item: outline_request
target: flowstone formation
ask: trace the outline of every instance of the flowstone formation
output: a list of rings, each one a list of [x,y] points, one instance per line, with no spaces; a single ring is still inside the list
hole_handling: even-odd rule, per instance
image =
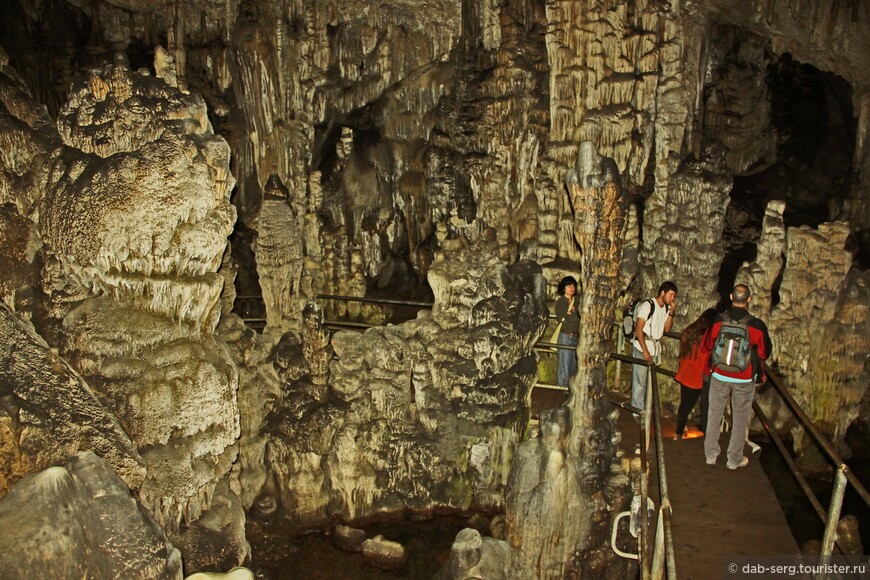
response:
[[[242,437],[242,462],[253,454],[262,457],[269,474],[263,475],[253,511],[283,509],[284,515],[299,525],[319,524],[336,515],[348,520],[366,518],[381,513],[398,513],[407,508],[428,514],[436,506],[500,508],[512,452],[529,417],[525,402],[537,371],[532,346],[544,331],[547,313],[540,267],[526,261],[506,266],[495,257],[497,242],[494,236],[466,249],[446,256],[432,264],[429,277],[435,299],[432,311],[421,311],[415,320],[366,330],[363,334],[339,330],[330,341],[336,357],[331,361],[317,310],[308,310],[302,344],[280,343],[271,357],[281,381],[280,392],[268,401],[261,431]],[[304,365],[292,364],[294,352],[303,351]]]
[[[7,411],[12,418],[12,435],[21,451],[29,451],[31,439],[41,433],[45,449],[32,450],[34,468],[44,466],[47,458],[88,448],[107,457],[161,526],[172,532],[198,518],[209,506],[219,482],[227,478],[237,452],[239,418],[237,402],[238,372],[225,345],[212,335],[223,310],[220,300],[225,278],[217,273],[236,214],[228,199],[235,180],[229,172],[229,148],[224,140],[214,135],[202,99],[182,92],[159,79],[130,71],[122,56],[113,64],[89,73],[60,112],[56,131],[10,75],[3,76],[4,138],[14,140],[2,159],[2,193],[21,221],[27,219],[38,234],[38,261],[18,253],[18,264],[40,263],[37,287],[8,276],[7,289],[21,281],[10,300],[50,343],[46,344],[4,309],[6,340],[22,342],[7,375],[12,391]],[[16,138],[32,142],[25,154],[11,155]],[[234,564],[241,563],[247,552],[242,525],[234,533],[243,535]],[[26,377],[39,379],[39,391],[27,384]]]
[[[613,306],[620,291],[620,266],[623,256],[622,244],[628,211],[628,200],[619,187],[619,175],[613,160],[601,157],[590,141],[580,144],[576,167],[568,172],[566,183],[577,216],[576,237],[583,254],[581,276],[584,291],[580,298],[581,327],[577,350],[578,370],[570,382],[570,396],[565,406],[543,412],[540,419],[540,435],[520,444],[511,471],[506,494],[507,537],[512,547],[510,568],[514,578],[563,578],[614,577],[625,572],[625,562],[616,558],[609,546],[610,523],[615,512],[627,504],[629,480],[616,459],[616,445],[620,438],[606,393],[606,364],[613,348],[611,335]]]
[[[213,135],[202,100],[181,93],[161,80],[131,72],[122,62],[93,73],[61,112],[58,125],[67,146],[83,153],[55,170],[57,181],[49,183],[38,223],[43,234],[45,264],[42,285],[52,304],[51,314],[62,318],[62,351],[94,386],[103,404],[114,411],[133,438],[149,468],[139,496],[162,524],[172,527],[199,516],[221,476],[227,474],[236,452],[234,446],[238,433],[237,372],[227,350],[211,336],[221,313],[219,302],[224,280],[217,273],[234,219],[234,211],[227,201],[234,180],[228,169],[229,151],[225,141]]]
[[[131,489],[139,489],[146,475],[143,459],[114,415],[101,405],[92,391],[75,370],[37,335],[29,321],[22,320],[4,304],[0,303],[0,403],[4,412],[1,435],[3,467],[0,471],[0,498],[4,495],[17,480],[28,473],[62,463],[70,456],[82,450],[94,451],[110,463],[115,471]]]
[[[771,359],[780,375],[787,377],[789,391],[814,422],[838,443],[842,441],[848,427],[861,411],[860,405],[867,391],[868,359],[865,343],[870,327],[870,297],[867,274],[852,267],[852,254],[844,247],[849,231],[847,224],[840,222],[823,223],[817,228],[785,228],[782,219],[783,203],[772,203],[767,209],[757,260],[744,265],[737,277],[750,285],[754,294],[750,310],[767,322],[774,346]],[[793,425],[791,415],[783,408],[777,395],[770,393],[763,398],[765,408],[778,427]],[[805,448],[804,434],[798,426],[793,428],[796,449]]]

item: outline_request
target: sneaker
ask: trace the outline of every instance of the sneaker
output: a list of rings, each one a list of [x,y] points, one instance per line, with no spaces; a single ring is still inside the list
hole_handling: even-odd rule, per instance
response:
[[[709,465],[715,465],[716,463],[716,458],[711,459],[707,458],[706,460],[706,464]]]
[[[739,464],[735,466],[728,464],[726,467],[731,470],[735,470],[739,468],[747,466],[749,462],[749,458],[745,456],[743,456]]]
[[[675,434],[673,438],[674,441],[680,440],[684,437],[683,436],[679,434]]]

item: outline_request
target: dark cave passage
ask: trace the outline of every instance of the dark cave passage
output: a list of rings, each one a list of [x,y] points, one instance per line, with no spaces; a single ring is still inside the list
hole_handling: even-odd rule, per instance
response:
[[[850,189],[857,124],[852,108],[852,88],[843,78],[795,61],[787,53],[767,68],[766,80],[770,94],[772,123],[777,132],[776,162],[757,173],[735,176],[723,237],[726,254],[720,269],[718,291],[726,300],[741,264],[755,259],[765,208],[770,201],[781,200],[787,202],[783,217],[786,227],[817,226],[821,223],[837,218]]]

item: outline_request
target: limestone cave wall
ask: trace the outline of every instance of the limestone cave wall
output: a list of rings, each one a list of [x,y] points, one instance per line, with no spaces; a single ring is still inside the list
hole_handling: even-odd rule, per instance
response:
[[[666,278],[680,286],[677,328],[718,302],[734,280],[747,281],[755,291],[753,310],[771,326],[776,367],[819,426],[841,441],[854,418],[867,417],[870,229],[867,129],[870,124],[870,6],[858,0],[634,0],[314,1],[9,0],[0,6],[0,282],[3,355],[9,369],[0,374],[0,451],[10,467],[0,472],[3,493],[25,475],[90,449],[106,459],[185,554],[185,567],[218,564],[192,546],[211,529],[196,521],[227,520],[221,564],[245,559],[244,517],[282,512],[300,526],[440,505],[528,510],[528,490],[585,474],[577,502],[597,518],[623,500],[625,482],[612,458],[614,430],[600,392],[610,319],[629,298],[649,294]],[[584,366],[565,414],[554,415],[541,439],[523,445],[527,395],[536,377],[534,345],[544,331],[546,305],[560,276],[578,276],[591,326],[583,331]],[[537,546],[534,527],[512,521],[513,560],[530,576],[541,552],[553,574],[613,571],[597,539],[570,537],[594,564],[570,562],[571,545],[554,551]],[[427,298],[432,312],[360,333],[328,331],[327,319],[384,321],[381,309],[318,296]],[[261,310],[266,326],[258,333],[238,315],[250,316],[238,294]],[[792,426],[768,396],[765,403],[785,430]],[[542,453],[556,462],[533,470]]]

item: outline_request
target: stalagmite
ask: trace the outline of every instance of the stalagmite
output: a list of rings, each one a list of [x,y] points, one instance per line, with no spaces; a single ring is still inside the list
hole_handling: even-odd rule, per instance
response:
[[[609,480],[615,477],[627,485],[626,477],[614,475],[621,469],[615,464],[614,423],[606,393],[606,364],[612,348],[612,314],[619,287],[628,202],[619,185],[618,172],[613,160],[600,157],[591,142],[584,142],[580,144],[576,165],[565,179],[576,212],[575,233],[583,255],[580,275],[582,291],[580,313],[582,323],[577,347],[578,371],[571,381],[569,399],[565,405],[541,416],[541,435],[520,445],[509,478],[506,495],[508,537],[512,547],[511,566],[518,578],[563,578],[571,574],[586,577],[614,574],[621,564],[608,553],[609,510],[626,500],[627,486],[609,486]]]

